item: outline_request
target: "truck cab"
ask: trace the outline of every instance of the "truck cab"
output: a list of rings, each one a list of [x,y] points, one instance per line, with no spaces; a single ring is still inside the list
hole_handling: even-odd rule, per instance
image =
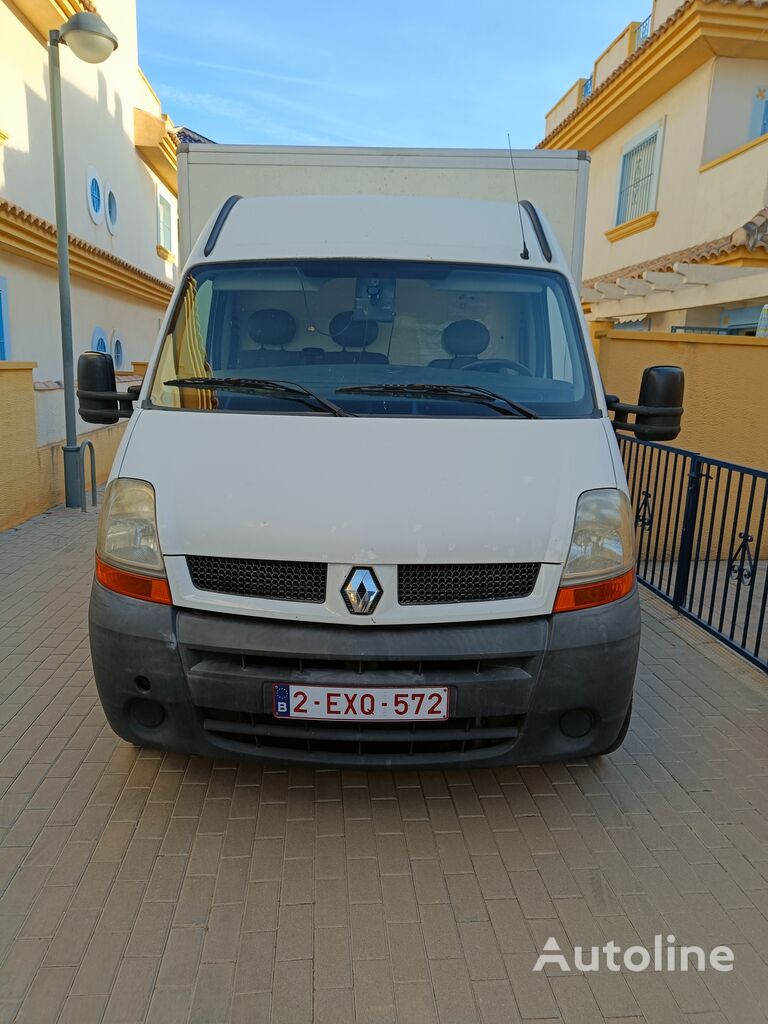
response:
[[[371,195],[232,197],[215,211],[189,255],[125,432],[101,509],[90,623],[95,679],[109,721],[120,736],[139,744],[204,755],[361,767],[488,765],[580,757],[606,752],[620,742],[628,726],[640,636],[633,517],[613,427],[570,268],[545,217],[531,204],[452,198]],[[103,374],[106,358],[90,354],[81,370],[81,412],[105,422],[126,409]]]

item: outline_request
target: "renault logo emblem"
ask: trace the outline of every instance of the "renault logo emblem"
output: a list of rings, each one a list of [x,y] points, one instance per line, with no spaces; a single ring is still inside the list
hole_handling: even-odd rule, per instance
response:
[[[372,569],[368,568],[355,567],[350,572],[341,590],[342,595],[349,611],[353,614],[364,615],[371,614],[379,602],[382,592],[378,579]]]

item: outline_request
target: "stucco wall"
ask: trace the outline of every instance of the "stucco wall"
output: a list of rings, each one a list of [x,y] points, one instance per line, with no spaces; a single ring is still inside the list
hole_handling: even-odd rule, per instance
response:
[[[548,113],[545,120],[545,131],[547,134],[551,131],[578,106],[582,98],[581,94],[584,81],[583,77],[578,80]]]
[[[714,77],[715,63],[712,59],[592,151],[588,208],[584,277],[588,278],[728,234],[751,217],[765,204],[768,169],[765,145],[758,146],[723,164],[701,173],[707,117],[707,103]],[[665,124],[656,208],[660,214],[654,227],[610,243],[604,233],[615,225],[616,203],[622,148],[636,136],[661,120]]]
[[[681,0],[654,0],[652,10],[652,31],[656,30],[665,20],[667,20],[681,4]]]
[[[619,35],[595,61],[593,76],[593,89],[601,84],[628,56],[630,43],[629,36],[633,33],[637,23],[633,22]]]
[[[682,430],[674,445],[763,470],[768,470],[768,419],[765,415],[765,383],[768,378],[768,339],[732,338],[723,336],[667,334],[660,332],[636,332],[614,330],[597,334],[598,361],[606,392],[619,395],[625,401],[636,402],[643,370],[646,366],[668,364],[681,366],[687,375]]]
[[[719,58],[715,62],[710,94],[709,110],[701,162],[706,163],[741,146],[747,142],[756,87],[768,87],[768,62],[764,60],[750,60],[726,58]]]
[[[35,374],[35,380],[62,379],[58,289],[57,274],[52,270],[27,260],[8,256],[0,251],[0,274],[6,278],[8,285],[8,312],[10,332],[10,358],[16,360],[35,360],[38,365]],[[124,367],[130,368],[131,360],[146,360],[156,339],[162,313],[158,306],[132,299],[127,295],[90,285],[77,278],[72,280],[72,305],[75,366],[79,353],[90,349],[93,329],[97,326],[103,328],[111,340],[113,331],[119,331],[123,342]]]
[[[33,363],[0,362],[0,436],[3,440],[0,451],[0,530],[7,529],[63,501],[63,459],[60,443],[38,446],[36,425],[35,398],[32,382]],[[92,441],[96,452],[97,478],[100,483],[106,480],[124,429],[124,422],[95,431],[91,428],[78,436],[80,440],[88,436]],[[91,468],[87,465],[87,480]]]
[[[134,0],[103,0],[98,9],[119,39],[118,49],[102,65],[89,65],[76,58],[65,45],[60,47],[64,120],[69,232],[162,279],[172,281],[175,268],[156,253],[156,190],[163,187],[135,150],[133,132],[134,107],[151,105],[150,111],[159,116],[159,105],[138,72]],[[0,128],[10,136],[0,151],[0,195],[53,223],[54,213],[47,51],[44,44],[6,4],[0,3]],[[87,169],[91,165],[98,171],[103,184],[112,183],[119,205],[119,231],[113,236],[104,222],[97,225],[91,220],[86,201]],[[174,221],[176,216],[175,200],[170,196]]]

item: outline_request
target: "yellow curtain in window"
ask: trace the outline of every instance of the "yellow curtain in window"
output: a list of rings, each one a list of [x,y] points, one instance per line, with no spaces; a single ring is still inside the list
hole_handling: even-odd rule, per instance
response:
[[[212,370],[206,358],[205,343],[199,321],[197,299],[197,286],[194,279],[190,279],[185,290],[181,314],[175,334],[176,358],[178,377],[212,378]],[[203,389],[180,388],[180,403],[182,408],[212,409],[217,407],[217,401],[213,392]]]

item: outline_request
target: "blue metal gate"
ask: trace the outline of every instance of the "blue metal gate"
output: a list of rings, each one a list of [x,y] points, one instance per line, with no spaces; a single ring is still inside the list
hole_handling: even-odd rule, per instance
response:
[[[765,515],[768,505],[768,472],[702,456],[698,453],[623,436],[619,440],[631,496],[637,534],[639,581],[750,661],[768,671],[768,631],[765,626],[768,597],[768,532]]]

